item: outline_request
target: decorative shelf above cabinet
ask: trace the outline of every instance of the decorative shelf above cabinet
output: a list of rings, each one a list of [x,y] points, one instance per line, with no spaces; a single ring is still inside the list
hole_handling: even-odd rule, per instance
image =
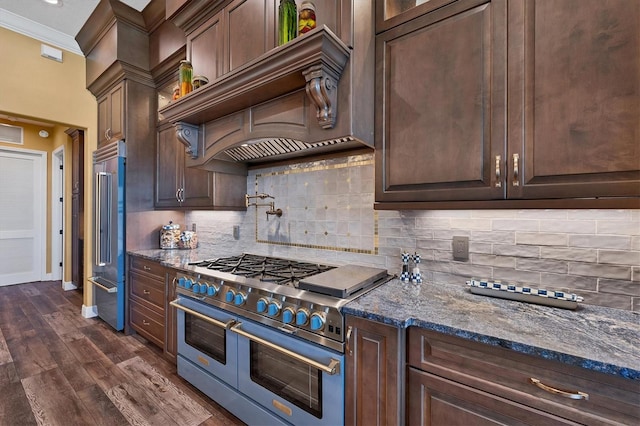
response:
[[[312,103],[316,107],[318,124],[321,128],[332,128],[335,122],[338,82],[349,59],[350,49],[327,27],[323,26],[274,49],[237,69],[167,105],[159,111],[165,119],[175,124],[183,122],[193,125],[199,125],[291,92],[297,89],[305,88]],[[197,134],[181,140],[190,150],[190,144],[198,139]],[[192,148],[192,155],[197,156],[197,150]],[[189,126],[192,132],[194,126]]]

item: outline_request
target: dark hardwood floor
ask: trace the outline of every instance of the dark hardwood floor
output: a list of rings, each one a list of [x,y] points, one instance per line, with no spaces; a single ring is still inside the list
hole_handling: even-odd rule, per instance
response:
[[[178,376],[174,365],[162,358],[160,350],[140,337],[120,334],[98,318],[85,319],[81,316],[82,297],[79,291],[62,291],[60,281],[31,283],[0,287],[0,425],[170,425],[188,426],[243,425],[240,421]]]

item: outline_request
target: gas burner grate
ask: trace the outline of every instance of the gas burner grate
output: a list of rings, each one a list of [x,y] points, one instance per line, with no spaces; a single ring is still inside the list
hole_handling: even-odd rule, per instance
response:
[[[242,255],[190,263],[190,265],[197,266],[250,278],[254,278],[262,281],[274,283],[281,285],[287,285],[296,287],[298,282],[303,278],[321,273],[333,269],[333,266],[324,265],[272,257],[247,254]]]

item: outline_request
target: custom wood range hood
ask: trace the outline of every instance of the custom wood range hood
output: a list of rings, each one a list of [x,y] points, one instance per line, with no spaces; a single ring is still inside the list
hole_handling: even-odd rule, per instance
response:
[[[327,19],[324,24],[282,46],[275,46],[275,22],[265,24],[265,52],[233,68],[233,49],[243,49],[240,43],[232,44],[229,40],[242,38],[233,27],[233,12],[242,16],[241,6],[233,7],[238,1],[217,2],[205,7],[206,2],[191,2],[169,19],[185,31],[187,38],[187,57],[194,62],[194,73],[198,74],[195,44],[204,28],[212,22],[222,28],[224,40],[218,50],[223,53],[215,60],[226,63],[219,66],[218,77],[210,78],[208,84],[165,106],[160,112],[164,118],[174,124],[179,139],[185,146],[188,166],[233,173],[246,173],[247,165],[264,163],[363,147],[373,148],[374,90],[374,42],[372,6],[355,0],[330,0],[322,3]],[[278,2],[274,0],[265,0],[263,22],[274,21]],[[254,41],[245,36],[247,43]]]

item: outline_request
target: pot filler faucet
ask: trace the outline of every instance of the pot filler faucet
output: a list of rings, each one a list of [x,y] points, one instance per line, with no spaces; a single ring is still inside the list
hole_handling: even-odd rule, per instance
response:
[[[281,218],[283,212],[280,208],[276,209],[274,201],[262,203],[256,201],[250,202],[251,199],[257,199],[264,200],[268,198],[273,199],[275,198],[265,193],[260,193],[255,195],[251,195],[245,194],[245,201],[246,207],[254,206],[258,207],[263,206],[269,207],[269,210],[266,211],[267,219],[268,221],[270,215],[274,215]]]

